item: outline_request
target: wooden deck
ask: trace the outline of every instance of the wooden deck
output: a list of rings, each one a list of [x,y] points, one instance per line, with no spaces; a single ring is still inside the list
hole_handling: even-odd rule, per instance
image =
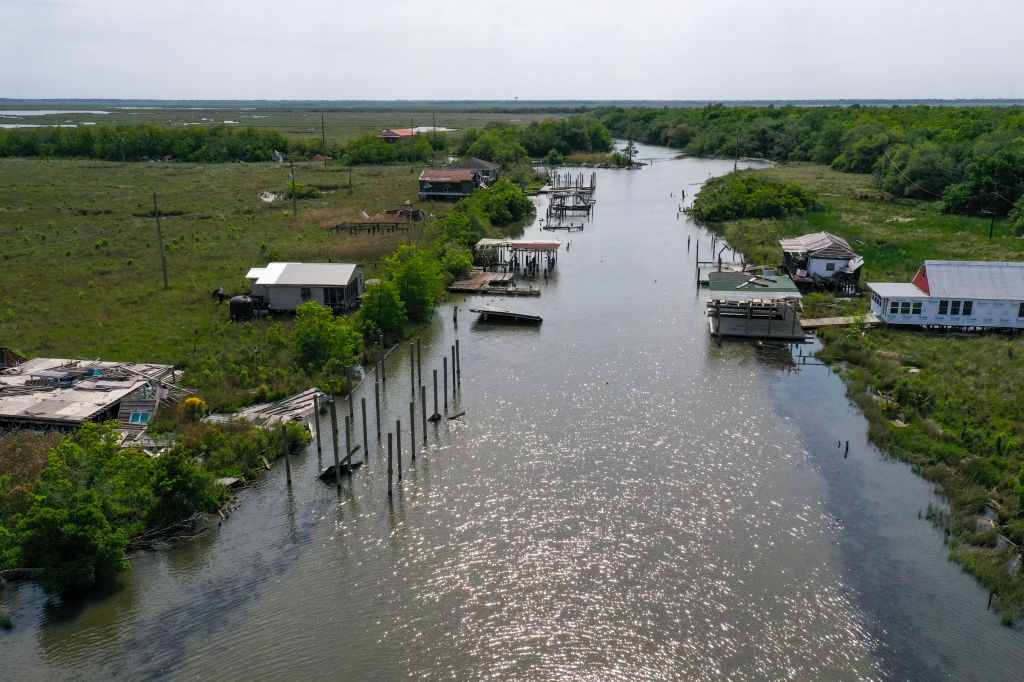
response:
[[[769,339],[785,341],[803,341],[805,337],[804,330],[795,310],[789,305],[749,308],[737,305],[719,305],[717,309],[709,304],[707,314],[711,336],[756,339]]]
[[[465,278],[456,281],[447,287],[448,292],[458,293],[481,294],[495,294],[515,296],[531,295],[540,295],[539,288],[515,286],[513,273],[490,272],[479,270],[472,270]]]
[[[881,324],[882,320],[878,316],[869,313],[863,316],[853,316],[805,319],[800,322],[805,329],[815,329],[826,326],[844,326],[860,322],[864,326],[872,327]]]

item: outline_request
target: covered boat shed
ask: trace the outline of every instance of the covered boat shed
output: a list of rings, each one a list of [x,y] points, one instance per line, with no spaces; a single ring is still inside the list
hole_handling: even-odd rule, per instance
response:
[[[803,297],[788,276],[769,271],[761,274],[729,271],[713,272],[709,273],[710,296],[707,306],[710,333],[720,339],[724,337],[764,338],[787,340],[804,340],[804,331],[799,321],[796,305]]]

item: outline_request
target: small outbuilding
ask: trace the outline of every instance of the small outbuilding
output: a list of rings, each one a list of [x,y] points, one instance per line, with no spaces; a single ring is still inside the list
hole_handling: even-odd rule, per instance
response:
[[[415,129],[386,129],[377,135],[377,137],[385,142],[392,144],[402,140],[408,140],[415,136],[417,133]]]
[[[361,297],[365,290],[363,266],[358,264],[325,263],[272,262],[265,267],[254,267],[245,275],[251,281],[251,295],[258,305],[273,312],[294,312],[298,306],[312,300],[337,312],[349,310],[358,307]]]
[[[790,239],[779,240],[783,253],[783,267],[795,283],[825,287],[845,293],[852,293],[856,291],[856,287],[864,260],[842,238],[827,232],[817,232]]]
[[[1024,329],[1024,262],[944,261],[928,261],[922,265],[911,283],[867,283],[871,296],[871,311],[888,324],[920,326],[930,328],[994,329]]]

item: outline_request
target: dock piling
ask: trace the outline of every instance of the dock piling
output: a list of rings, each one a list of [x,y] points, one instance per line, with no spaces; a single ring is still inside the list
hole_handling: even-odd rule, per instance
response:
[[[415,461],[416,457],[416,453],[415,422],[415,401],[410,399],[409,406],[410,436],[411,461]]]
[[[375,402],[375,414],[377,434],[378,441],[380,440],[381,436],[380,407],[380,386],[379,382],[375,382],[374,388]]]
[[[351,439],[350,429],[351,419],[346,414],[344,423],[345,431],[345,443],[346,447],[345,450],[346,454],[345,459],[346,463],[347,473],[351,476],[352,469],[351,454],[352,456]]]
[[[396,419],[396,452],[398,481],[401,482],[403,477],[402,459],[401,454],[402,450],[401,443],[401,421]]]
[[[387,435],[388,453],[387,475],[388,487],[388,494],[389,498],[392,497],[393,461],[392,438],[390,431]]]
[[[291,487],[292,483],[290,459],[290,453],[288,445],[287,428],[283,422],[281,425],[282,446],[286,467],[286,481],[287,487]]]
[[[332,430],[333,453],[335,472],[335,482],[338,489],[341,487],[340,472],[340,464],[338,450],[338,428],[336,418],[336,401],[332,399],[330,404],[330,411]],[[333,399],[333,389],[332,391],[332,397]]]
[[[456,384],[461,388],[461,368],[460,347],[460,343],[459,339],[456,339],[455,344],[456,377]]]
[[[447,392],[448,384],[448,359],[446,355],[443,359],[443,401],[445,412],[446,414],[448,411],[448,396]]]
[[[435,368],[433,371],[433,386],[434,408],[433,414],[430,418],[431,421],[436,421],[440,419],[440,415],[438,412],[437,385],[437,371]]]
[[[427,424],[426,405],[425,388],[421,383],[420,390],[420,394],[422,418],[423,441],[424,447],[427,443]]]
[[[319,415],[319,400],[317,395],[314,395],[314,417],[316,429],[316,441],[318,464],[322,466],[322,446],[321,431]]]
[[[364,456],[363,454],[364,462],[368,464],[368,459],[369,447],[368,440],[367,417],[366,399],[362,396],[361,400],[362,426],[363,434]]]
[[[415,398],[415,348],[414,344],[410,344],[410,372],[411,394],[412,397]]]

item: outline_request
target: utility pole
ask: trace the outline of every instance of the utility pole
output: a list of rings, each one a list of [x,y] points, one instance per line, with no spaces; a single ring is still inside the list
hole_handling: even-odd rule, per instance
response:
[[[322,114],[321,118],[322,136],[322,153],[324,157],[324,167],[327,168],[326,142],[324,117]]]
[[[157,231],[160,256],[161,257],[163,277],[164,286],[164,290],[169,289],[167,267],[166,259],[164,249],[160,220],[160,216],[157,201],[156,193],[154,191],[153,197]]]
[[[289,158],[291,177],[291,190],[293,209],[293,221],[297,216],[297,201],[295,187],[294,165],[293,161]]]
[[[737,134],[735,139],[734,160],[734,173],[738,168],[738,155],[739,139],[739,135]]]

